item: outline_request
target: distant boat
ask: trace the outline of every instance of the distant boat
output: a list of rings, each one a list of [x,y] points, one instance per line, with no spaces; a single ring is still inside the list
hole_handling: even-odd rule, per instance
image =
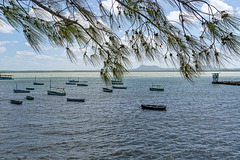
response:
[[[79,81],[79,83],[77,83],[77,86],[88,86],[87,81]]]
[[[30,90],[24,90],[14,89],[14,93],[30,93]]]
[[[127,87],[121,86],[112,86],[113,89],[127,89]]]
[[[25,98],[28,100],[34,100],[34,97],[32,96],[26,96]]]
[[[16,89],[14,89],[14,93],[30,93],[30,90],[21,90],[17,89],[17,83],[16,85]]]
[[[166,107],[168,106],[162,105],[148,105],[142,104],[141,107],[142,109],[155,110],[162,110],[166,111]]]
[[[103,88],[103,92],[113,92],[113,90],[108,88]]]
[[[6,75],[0,74],[0,80],[15,80],[11,77],[13,77],[13,75]]]
[[[68,80],[68,82],[78,83],[79,81],[79,77],[78,80]]]
[[[66,96],[66,92],[64,90],[61,92],[53,91],[49,90],[47,91],[48,95],[64,96]]]
[[[123,85],[123,82],[118,80],[111,80],[112,85]]]
[[[160,88],[162,87],[159,85],[153,85],[153,83],[151,87],[149,87],[150,92],[151,91],[164,91],[164,88]]]
[[[80,102],[85,102],[85,99],[81,99],[73,98],[67,98],[67,101]]]
[[[61,96],[66,96],[66,92],[65,92],[64,88],[54,88],[56,89],[63,90],[61,91],[52,91],[51,89],[54,87],[51,87],[51,78],[50,80],[50,90],[49,90],[47,91],[48,95],[52,95]]]
[[[76,85],[76,83],[74,82],[66,82],[66,85]]]
[[[35,78],[35,82],[34,80],[33,85],[44,85],[44,83],[42,83],[36,82],[36,76]]]
[[[34,88],[28,88],[30,87],[26,88],[26,90],[34,90]]]
[[[76,80],[69,80],[69,82],[75,82],[76,83],[80,81]]]
[[[23,101],[15,100],[10,100],[11,104],[15,104],[20,105],[24,102]]]

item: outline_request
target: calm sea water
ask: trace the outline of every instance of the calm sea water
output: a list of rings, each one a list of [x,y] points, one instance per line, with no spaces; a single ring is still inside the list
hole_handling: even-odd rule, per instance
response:
[[[80,73],[76,72],[70,73],[48,73],[14,73],[15,81],[0,81],[0,159],[81,159],[85,160],[94,159],[122,159],[126,160],[147,159],[211,159],[236,160],[240,159],[240,101],[239,97],[240,86],[215,85],[211,84],[211,73],[204,74],[201,78],[195,79],[194,84],[190,83],[182,78],[178,73],[132,73],[124,78],[124,86],[128,86],[128,90],[115,90],[111,93],[102,92],[103,83],[96,73]],[[47,95],[50,77],[54,87],[64,87],[67,93],[66,97]],[[144,110],[140,109],[140,104],[167,104],[167,111],[158,111]],[[240,72],[220,73],[220,79],[227,80],[240,80]],[[89,87],[68,86],[64,85],[69,78],[88,82]],[[159,83],[165,88],[165,92],[152,92],[148,90],[152,83]],[[32,87],[36,89],[30,93],[12,93],[17,83],[19,90],[28,87]],[[74,98],[86,98],[85,103],[69,102],[65,101],[67,97]],[[18,99],[23,101],[23,105],[10,104],[10,99]],[[44,86],[32,86],[36,75],[38,82],[45,82]],[[34,101],[23,100],[27,94],[35,97]]]

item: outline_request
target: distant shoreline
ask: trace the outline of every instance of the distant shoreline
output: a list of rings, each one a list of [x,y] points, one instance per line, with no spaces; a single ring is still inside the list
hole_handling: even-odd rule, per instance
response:
[[[100,70],[30,70],[22,71],[18,71],[10,70],[12,71],[3,70],[1,71],[0,69],[0,73],[40,73],[57,72],[100,72]],[[167,69],[164,69],[160,70],[129,70],[129,72],[178,72],[181,70]],[[201,72],[240,72],[240,69],[228,69],[224,70],[205,70]]]

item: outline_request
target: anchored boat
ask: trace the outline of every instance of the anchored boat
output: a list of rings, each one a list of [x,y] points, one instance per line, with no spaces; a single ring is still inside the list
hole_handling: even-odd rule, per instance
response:
[[[23,101],[15,100],[10,100],[11,104],[15,104],[20,105],[24,102]]]
[[[103,92],[113,92],[113,90],[108,88],[103,88]]]
[[[151,87],[149,87],[150,92],[151,91],[164,91],[164,88],[161,87],[161,85],[154,85],[153,83]]]
[[[66,92],[65,92],[64,88],[54,88],[62,91],[54,91],[51,89],[55,87],[51,87],[51,78],[50,80],[50,90],[47,91],[48,95],[52,95],[61,96],[66,96]]]
[[[67,101],[80,102],[85,102],[85,99],[71,98],[67,98]]]
[[[168,106],[162,105],[148,105],[142,104],[141,107],[142,109],[155,110],[162,110],[166,111],[166,107]]]
[[[16,85],[16,89],[14,89],[14,93],[30,93],[30,90],[23,90],[17,89],[17,83]]]
[[[35,78],[35,82],[34,80],[33,85],[44,85],[44,83],[42,83],[36,82],[36,76]]]
[[[13,75],[6,75],[0,74],[0,80],[13,80],[12,76],[13,78]]]
[[[32,96],[26,96],[25,98],[28,100],[34,100],[34,97]]]

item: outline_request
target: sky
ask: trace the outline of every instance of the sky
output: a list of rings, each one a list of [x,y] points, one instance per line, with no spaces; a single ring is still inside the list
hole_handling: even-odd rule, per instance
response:
[[[78,56],[78,60],[76,63],[72,63],[67,57],[64,48],[54,48],[47,44],[42,47],[42,53],[36,53],[30,46],[22,33],[14,30],[13,28],[6,24],[0,23],[0,70],[11,70],[9,71],[18,70],[16,71],[25,70],[96,70],[102,67],[94,67],[90,64],[86,64],[83,60],[82,55],[79,51],[75,50]],[[210,3],[214,5],[221,10],[228,10],[239,16],[240,16],[240,4],[239,0],[209,0]],[[164,63],[164,61],[158,62],[159,61],[151,62],[150,61],[138,62],[134,57],[130,58],[132,64],[132,68],[137,68],[140,64],[147,65],[156,65],[163,68],[172,67]],[[168,20],[176,20],[178,12],[169,7],[170,8],[166,8],[167,16]],[[240,68],[240,60],[233,61],[232,60],[232,64],[225,64],[230,68]],[[112,0],[107,0],[103,3],[109,6]],[[203,6],[200,8],[204,11],[207,6]],[[96,5],[96,2],[89,2]]]

